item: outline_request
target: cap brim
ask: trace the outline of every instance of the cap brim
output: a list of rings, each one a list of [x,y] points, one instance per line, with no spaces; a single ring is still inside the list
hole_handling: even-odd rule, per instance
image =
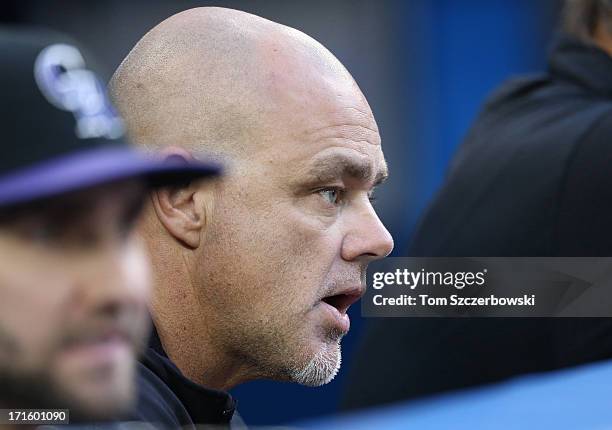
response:
[[[107,147],[83,151],[43,162],[0,178],[0,206],[16,205],[109,183],[135,178],[142,178],[153,186],[169,185],[174,183],[218,175],[221,171],[220,165],[210,162],[205,163],[199,162],[188,163],[181,159],[157,160],[150,158],[128,147],[114,148]]]

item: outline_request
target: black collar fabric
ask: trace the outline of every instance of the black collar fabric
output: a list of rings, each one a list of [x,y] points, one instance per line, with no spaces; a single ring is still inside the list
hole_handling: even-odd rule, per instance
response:
[[[195,383],[184,376],[175,364],[171,362],[163,348],[155,327],[153,327],[148,349],[141,360],[143,365],[156,375],[174,394],[182,404],[189,415],[194,424],[229,424],[235,411],[236,403],[229,393],[208,388]]]
[[[557,37],[549,58],[549,70],[553,78],[559,78],[565,80],[589,90],[595,95],[608,97],[612,96],[612,57],[600,48],[593,44],[588,44],[568,35],[562,34]]]

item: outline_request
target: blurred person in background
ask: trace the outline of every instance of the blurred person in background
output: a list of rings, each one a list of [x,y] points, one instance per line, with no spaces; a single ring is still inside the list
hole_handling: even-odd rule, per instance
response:
[[[141,419],[176,426],[199,424],[229,424],[236,406],[227,390],[246,381],[261,379],[288,381],[315,387],[333,380],[340,366],[340,341],[349,329],[348,307],[362,296],[367,263],[391,253],[392,239],[375,212],[370,201],[374,188],[388,176],[378,129],[368,103],[350,74],[324,46],[297,30],[239,11],[217,8],[198,8],[179,13],[156,26],[139,41],[112,77],[110,91],[135,141],[162,152],[167,144],[182,145],[186,153],[203,149],[229,161],[226,176],[220,182],[208,185],[195,184],[154,193],[141,230],[153,259],[154,291],[151,309],[155,330],[141,370],[142,400],[138,409]]]
[[[612,150],[612,0],[570,0],[565,4],[563,30],[550,54],[547,72],[543,75],[522,77],[508,81],[491,95],[452,162],[445,183],[424,215],[408,252],[410,256],[470,257],[579,256],[612,256],[612,200],[608,197],[612,186]],[[345,393],[344,406],[350,409],[412,398],[496,381],[520,374],[557,369],[612,357],[612,318],[527,319],[422,319],[379,319],[370,326]]]
[[[94,73],[88,69],[82,52],[73,42],[60,34],[37,30],[4,29],[0,30],[0,84],[3,93],[0,103],[0,335],[0,409],[68,409],[70,421],[117,419],[127,413],[135,400],[135,361],[149,331],[147,308],[150,284],[149,266],[141,242],[131,233],[148,191],[152,186],[168,185],[216,173],[217,167],[210,165],[155,161],[144,157],[130,148],[122,137],[123,124],[106,97],[104,87]]]

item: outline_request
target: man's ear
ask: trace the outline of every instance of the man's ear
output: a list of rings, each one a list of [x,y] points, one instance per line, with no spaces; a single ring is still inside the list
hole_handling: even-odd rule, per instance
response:
[[[202,230],[206,227],[206,207],[198,195],[202,187],[202,181],[194,180],[188,183],[158,188],[152,192],[152,201],[154,209],[159,220],[171,236],[186,246],[194,249],[199,248]],[[172,157],[179,157],[189,160],[192,156],[182,149],[168,148],[163,155],[167,158]]]

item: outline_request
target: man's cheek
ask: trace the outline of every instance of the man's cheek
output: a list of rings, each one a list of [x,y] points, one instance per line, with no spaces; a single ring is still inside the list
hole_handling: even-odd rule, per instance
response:
[[[9,333],[9,329],[3,326],[0,329],[0,368],[12,369],[16,372],[26,374],[38,374],[43,371],[48,374],[52,371],[53,345],[51,345],[51,336],[45,339],[39,340],[32,339],[25,336],[14,333]]]
[[[290,239],[285,241],[286,250],[284,254],[285,266],[290,268],[296,291],[303,299],[311,303],[318,298],[325,288],[326,280],[333,269],[334,263],[340,254],[342,239],[338,225],[324,228],[318,223],[300,213],[294,212],[288,220],[289,229],[291,234]]]
[[[283,219],[279,220],[280,226],[286,233],[284,239],[290,255],[298,257],[315,258],[318,256],[323,257],[322,252],[329,251],[333,251],[330,247],[334,240],[336,229],[335,223],[331,222],[328,217],[325,217],[323,222],[319,216],[314,216],[304,212],[298,207],[292,207],[286,214]]]

